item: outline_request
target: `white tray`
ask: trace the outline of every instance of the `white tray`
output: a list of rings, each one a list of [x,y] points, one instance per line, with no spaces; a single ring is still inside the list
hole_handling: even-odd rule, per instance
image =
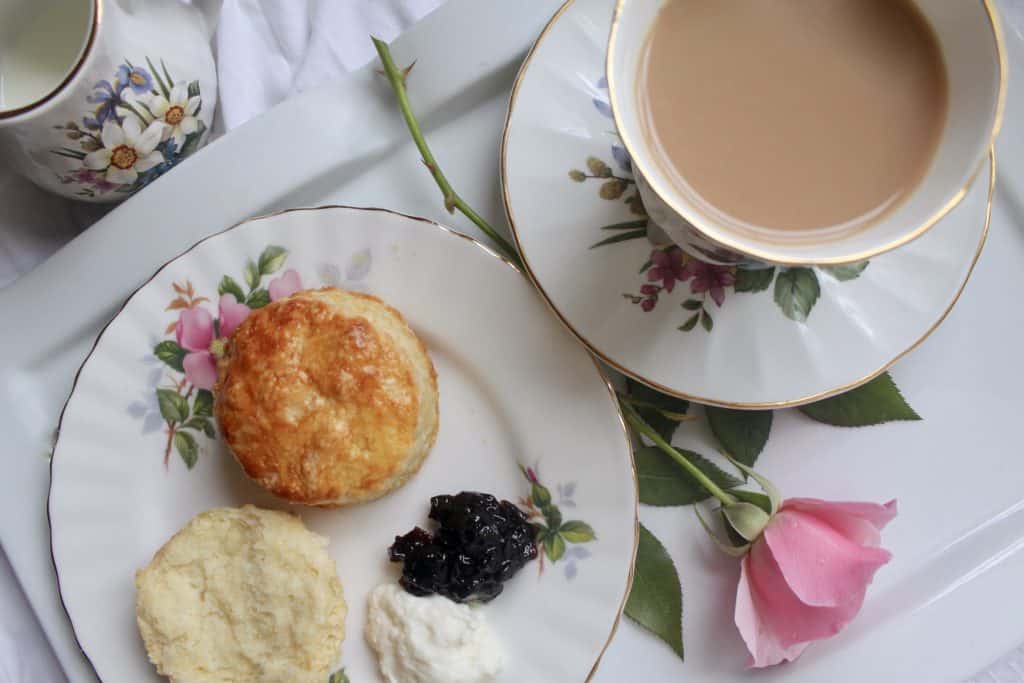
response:
[[[1018,427],[1022,407],[1024,307],[1017,292],[1024,251],[1024,91],[1018,92],[1011,74],[1010,99],[998,152],[1000,177],[989,242],[960,302],[940,329],[893,371],[899,384],[925,421],[856,430],[829,429],[789,412],[779,414],[760,467],[789,494],[882,500],[898,495],[903,512],[884,537],[897,558],[879,574],[860,618],[840,637],[809,649],[799,663],[758,675],[761,681],[963,681],[1024,641],[1024,551],[1024,454]],[[420,165],[387,87],[370,66],[341,83],[303,94],[219,140],[113,212],[15,285],[0,291],[0,316],[6,331],[0,358],[0,430],[5,470],[0,480],[0,540],[71,681],[95,680],[77,648],[55,590],[45,509],[49,450],[58,413],[77,369],[98,331],[129,293],[160,265],[202,237],[249,216],[287,207],[337,203],[378,205],[439,220],[480,237],[468,222],[444,213],[436,187]],[[508,92],[523,53],[559,4],[558,0],[452,0],[398,41],[394,50],[399,64],[417,60],[410,93],[438,158],[459,191],[486,216],[501,223],[497,155]],[[687,663],[625,621],[604,659],[595,681],[744,680],[742,646],[730,623],[736,565],[714,554],[687,509],[642,509],[642,518],[676,557],[684,587]],[[1007,26],[1012,75],[1024,62],[1023,41]],[[691,448],[710,453],[712,443],[702,427],[685,428]]]

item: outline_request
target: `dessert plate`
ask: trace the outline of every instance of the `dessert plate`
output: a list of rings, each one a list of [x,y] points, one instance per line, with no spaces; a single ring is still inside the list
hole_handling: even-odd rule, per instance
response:
[[[868,381],[918,345],[945,318],[964,286],[986,238],[994,181],[994,157],[985,162],[963,202],[927,234],[896,251],[859,264],[830,268],[727,268],[701,263],[647,231],[646,221],[631,173],[630,161],[614,130],[604,76],[605,51],[613,3],[608,0],[570,0],[547,26],[524,63],[511,96],[502,145],[502,182],[507,215],[529,276],[565,325],[598,356],[624,373],[665,392],[704,403],[742,408],[783,407],[818,400]]]
[[[521,273],[479,243],[430,221],[376,209],[322,207],[254,219],[203,240],[165,266],[131,296],[101,334],[79,373],[63,413],[53,459],[49,505],[53,556],[63,601],[82,649],[105,683],[161,680],[149,663],[136,628],[134,574],[171,535],[201,510],[249,503],[296,512],[311,529],[328,537],[350,608],[340,662],[353,682],[380,681],[375,658],[362,637],[367,595],[377,584],[398,580],[398,566],[389,564],[385,552],[395,535],[427,522],[428,500],[435,494],[477,489],[520,503],[538,524],[558,525],[540,559],[527,565],[494,601],[482,607],[505,647],[504,681],[584,681],[590,677],[619,620],[628,590],[637,539],[637,493],[630,445],[611,387],[590,356],[558,325]],[[374,293],[399,309],[426,344],[438,371],[441,421],[437,444],[420,472],[406,486],[376,502],[346,509],[326,510],[286,506],[249,481],[218,438],[210,393],[195,389],[182,369],[184,351],[176,346],[174,327],[182,309],[198,305],[217,315],[218,292],[230,291],[254,306],[263,305],[297,280],[305,287],[332,285]],[[538,511],[535,496],[548,496],[562,519]]]

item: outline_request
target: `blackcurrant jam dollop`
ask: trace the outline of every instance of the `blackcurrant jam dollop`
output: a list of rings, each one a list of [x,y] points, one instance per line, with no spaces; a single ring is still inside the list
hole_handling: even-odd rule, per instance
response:
[[[500,501],[490,494],[475,492],[462,492],[456,495],[439,495],[431,498],[429,517],[439,525],[433,534],[419,527],[396,539],[389,549],[390,561],[404,563],[400,585],[411,594],[419,596],[439,594],[457,602],[489,602],[502,592],[503,584],[538,554],[535,538],[536,532],[520,509],[509,501]]]

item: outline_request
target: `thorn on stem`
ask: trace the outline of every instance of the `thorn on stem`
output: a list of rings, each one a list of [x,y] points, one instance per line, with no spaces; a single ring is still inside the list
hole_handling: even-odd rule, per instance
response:
[[[416,64],[416,60],[413,60],[408,66],[401,70],[401,81],[404,87],[408,77],[411,72]]]

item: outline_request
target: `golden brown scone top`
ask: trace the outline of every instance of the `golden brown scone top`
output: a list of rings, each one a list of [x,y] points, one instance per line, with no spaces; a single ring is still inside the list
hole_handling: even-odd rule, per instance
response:
[[[215,410],[222,434],[247,475],[275,494],[291,501],[316,505],[335,505],[374,499],[400,485],[418,469],[434,441],[437,428],[436,374],[424,347],[396,310],[369,295],[332,288],[305,291],[253,311],[232,335],[219,366]]]

